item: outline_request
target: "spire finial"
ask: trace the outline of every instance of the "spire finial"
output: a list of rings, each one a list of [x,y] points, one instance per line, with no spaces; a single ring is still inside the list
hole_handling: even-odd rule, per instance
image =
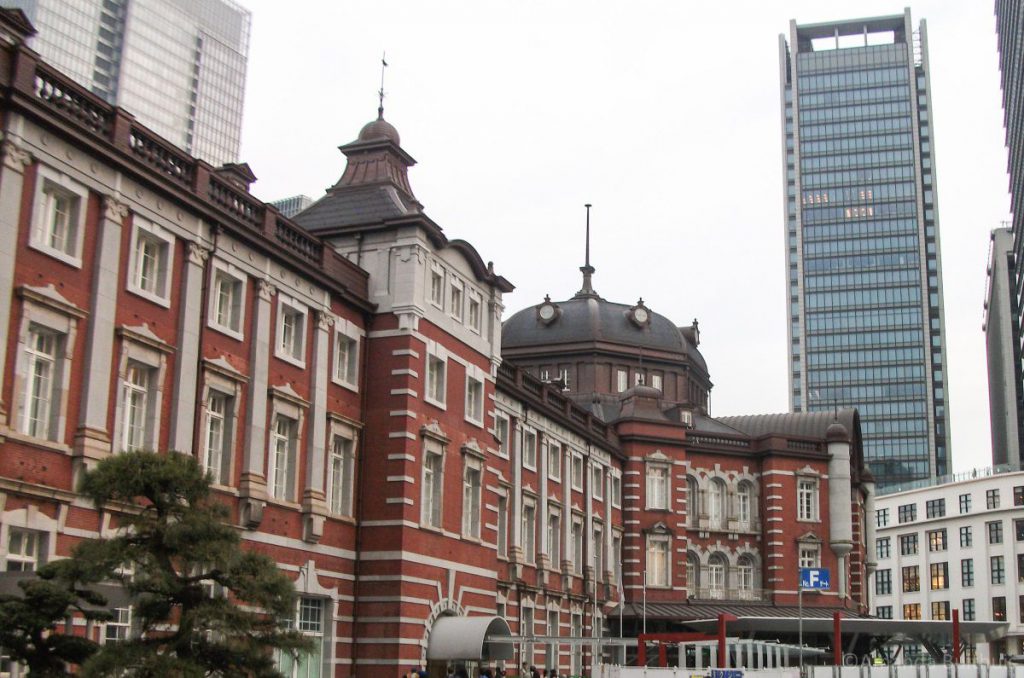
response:
[[[576,296],[583,296],[598,297],[597,293],[593,290],[591,278],[595,270],[590,263],[590,210],[592,204],[588,203],[584,205],[586,209],[586,226],[585,249],[585,265],[579,269],[583,274],[583,286]]]
[[[378,118],[383,120],[383,101],[385,96],[384,81],[385,70],[388,65],[386,61],[386,52],[382,52],[381,66],[381,79],[380,88],[378,92],[379,96]]]

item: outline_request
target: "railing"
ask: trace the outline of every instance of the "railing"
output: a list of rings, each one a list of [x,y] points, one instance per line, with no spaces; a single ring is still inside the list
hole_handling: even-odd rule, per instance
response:
[[[744,448],[751,448],[751,441],[723,437],[719,436],[703,435],[690,435],[687,439],[698,445],[713,445]]]
[[[770,601],[770,589],[741,588],[699,587],[687,587],[687,595],[690,600],[752,601],[757,602]]]
[[[57,72],[42,64],[37,64],[34,81],[34,92],[36,97],[59,111],[64,117],[69,117],[96,134],[107,136],[111,129],[112,107],[80,87]]]
[[[135,156],[154,169],[188,188],[192,187],[196,162],[194,158],[138,127],[133,126],[129,138],[129,144]]]
[[[276,240],[292,252],[313,263],[320,263],[323,253],[323,244],[283,219],[279,218],[276,221],[275,234]]]
[[[1002,464],[996,466],[970,470],[952,474],[947,474],[933,479],[927,478],[890,485],[879,489],[877,494],[881,496],[909,490],[918,489],[973,479],[977,479],[1021,471],[1020,464]]]
[[[261,230],[262,228],[265,211],[264,205],[247,194],[234,188],[229,184],[215,175],[210,175],[208,198],[214,203],[235,216],[247,225],[256,230]]]

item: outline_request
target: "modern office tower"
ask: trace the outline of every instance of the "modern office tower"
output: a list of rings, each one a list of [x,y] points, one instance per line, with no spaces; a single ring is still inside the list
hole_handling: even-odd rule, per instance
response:
[[[284,216],[290,218],[312,205],[314,201],[311,197],[300,194],[268,203],[276,208]]]
[[[29,44],[47,61],[107,101],[132,113],[140,122],[184,150],[217,166],[238,160],[251,13],[231,0],[3,0],[4,4],[22,9],[38,32]]]
[[[1024,58],[1024,3],[1020,0],[996,0],[995,7],[1006,139],[1009,157],[1008,167],[1010,180],[1013,243],[1009,261],[1013,274],[1012,292],[1009,297],[1012,336],[1008,335],[1005,341],[1012,341],[1014,353],[1013,373],[1016,378],[1015,390],[1017,395],[1016,424],[1018,431],[1024,432],[1024,403],[1020,400],[1024,382],[1024,369],[1022,365],[1023,347],[1020,327],[1024,327],[1024,235],[1024,86],[1021,63]],[[1018,456],[1006,459],[1010,463],[1022,464],[1019,451],[1024,451],[1024,445],[1018,445]],[[998,450],[993,448],[993,462],[997,463]],[[992,426],[994,432],[998,422],[993,418]],[[990,367],[990,380],[994,377]]]
[[[795,411],[825,411],[855,405],[862,415],[865,456],[881,487],[950,473],[948,408],[944,385],[945,364],[938,212],[936,200],[926,27],[924,20],[915,32],[908,9],[901,15],[804,25],[790,24],[790,35],[779,37],[784,154],[791,409]]]
[[[1009,464],[1019,469],[1024,429],[1021,416],[1024,399],[1022,389],[1019,335],[1012,294],[1015,287],[1015,278],[1013,246],[1013,234],[1010,228],[1000,228],[992,231],[990,243],[988,274],[983,329],[986,335],[993,465]]]

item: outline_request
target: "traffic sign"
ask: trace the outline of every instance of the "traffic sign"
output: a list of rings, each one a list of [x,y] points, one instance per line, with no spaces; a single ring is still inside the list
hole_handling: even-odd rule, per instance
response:
[[[819,590],[830,588],[830,571],[826,568],[800,568],[800,583],[801,589]]]

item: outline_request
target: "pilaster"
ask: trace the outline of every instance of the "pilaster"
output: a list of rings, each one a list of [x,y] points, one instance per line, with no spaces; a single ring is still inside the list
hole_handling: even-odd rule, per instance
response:
[[[209,251],[197,242],[189,242],[179,312],[178,357],[176,362],[175,391],[176,396],[172,405],[171,426],[169,448],[190,456],[193,450],[194,429],[201,329],[206,315],[202,297],[203,278]]]
[[[6,353],[11,325],[14,275],[22,195],[24,188],[24,170],[32,161],[32,155],[19,145],[14,137],[7,136],[0,147],[3,162],[0,166],[0,347],[4,352],[0,357],[0,386],[4,383],[6,364]],[[3,397],[4,390],[0,387],[0,432],[7,426],[8,406]]]
[[[310,367],[312,378],[312,395],[307,452],[306,475],[302,500],[303,526],[303,540],[315,543],[322,537],[327,511],[324,476],[325,465],[327,390],[330,331],[334,319],[325,311],[316,311],[312,363]]]
[[[271,301],[277,290],[267,279],[257,281],[258,292],[252,330],[252,350],[250,364],[251,381],[246,416],[246,437],[243,458],[243,468],[239,485],[240,507],[240,521],[242,526],[253,529],[261,524],[267,496],[267,485],[264,473],[267,436],[268,376],[271,352]]]

